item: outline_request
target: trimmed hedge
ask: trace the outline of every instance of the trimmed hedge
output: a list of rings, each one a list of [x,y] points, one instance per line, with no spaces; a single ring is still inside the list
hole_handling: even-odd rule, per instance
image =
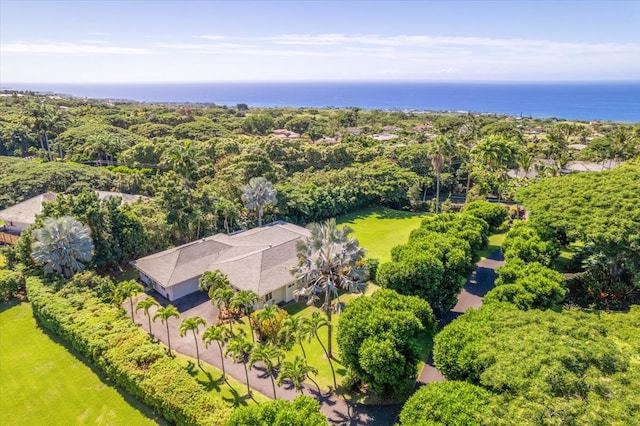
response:
[[[103,302],[82,284],[91,279],[91,275],[85,272],[57,291],[37,277],[29,277],[26,281],[27,293],[35,316],[42,326],[59,336],[100,367],[113,382],[160,412],[166,420],[179,425],[223,425],[231,411],[227,404],[207,393],[188,373],[166,354],[161,346],[152,342],[147,334],[139,328],[120,310]]]

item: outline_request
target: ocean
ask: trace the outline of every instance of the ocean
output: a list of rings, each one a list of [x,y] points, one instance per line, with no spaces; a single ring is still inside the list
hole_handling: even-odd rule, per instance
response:
[[[370,82],[248,83],[185,83],[143,84],[1,84],[0,89],[30,90],[101,99],[123,99],[143,102],[210,103],[232,106],[242,103],[255,107],[334,107],[338,108],[355,107],[366,109],[435,111],[460,111],[478,113],[491,113],[543,118],[553,117],[562,119],[640,122],[640,81],[636,82],[550,83],[404,83]]]

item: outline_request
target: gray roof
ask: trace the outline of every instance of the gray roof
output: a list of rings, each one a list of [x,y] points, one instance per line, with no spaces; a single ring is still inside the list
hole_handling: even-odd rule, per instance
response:
[[[23,224],[31,224],[35,223],[35,216],[42,212],[42,208],[43,202],[55,201],[57,197],[57,193],[51,192],[47,192],[31,198],[11,207],[0,211],[0,218],[6,222],[15,222]],[[138,195],[120,193],[116,192],[100,191],[96,191],[98,198],[102,200],[117,197],[121,198],[123,204],[128,204],[145,197]]]
[[[142,258],[134,262],[135,266],[146,275],[165,287],[169,287],[185,282],[196,282],[205,271],[219,270],[228,276],[230,282],[235,288],[254,291],[261,297],[294,281],[289,269],[297,263],[296,242],[310,235],[307,229],[289,223],[277,222],[272,224],[231,235],[218,234],[190,243]]]

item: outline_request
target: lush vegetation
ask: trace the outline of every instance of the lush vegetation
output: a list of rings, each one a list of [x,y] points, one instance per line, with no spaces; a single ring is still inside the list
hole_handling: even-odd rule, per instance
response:
[[[446,311],[455,305],[457,297],[473,267],[473,263],[478,251],[488,243],[489,226],[486,221],[474,215],[478,208],[462,214],[442,214],[425,218],[419,228],[410,233],[409,243],[392,248],[392,262],[381,264],[377,273],[377,280],[384,287],[393,289],[402,294],[419,296],[428,301],[435,310],[442,312]]]
[[[640,371],[637,350],[640,337],[635,331],[640,324],[640,312],[636,306],[627,314],[603,314],[572,311],[555,312],[534,310],[524,311],[516,309],[508,304],[492,304],[468,312],[452,323],[435,337],[434,358],[437,367],[450,380],[465,380],[491,392],[490,414],[485,417],[484,424],[507,424],[513,422],[520,424],[634,424],[638,422]]]
[[[28,302],[14,305],[0,304],[0,334],[2,341],[0,352],[0,375],[2,379],[0,386],[0,421],[3,425],[22,424],[89,424],[102,425],[125,424],[150,425],[163,422],[161,418],[156,418],[149,408],[110,385],[107,378],[74,352],[70,351],[54,337],[50,337],[38,327]]]
[[[57,291],[36,277],[27,278],[27,292],[33,308],[34,315],[43,327],[70,343],[75,349],[101,368],[113,382],[157,410],[169,421],[178,424],[223,424],[230,411],[226,403],[207,393],[157,344],[152,342],[149,336],[126,317],[121,310],[105,303],[99,296],[106,297],[114,290],[108,279],[87,275],[76,275],[74,279],[64,285]]]
[[[600,307],[623,307],[638,299],[640,288],[640,204],[637,199],[640,192],[640,165],[635,161],[605,172],[574,175],[556,179],[543,180],[520,191],[519,196],[530,210],[530,222],[540,235],[545,235],[548,240],[555,240],[565,245],[577,241],[582,243],[581,250],[575,257],[573,269],[579,274],[571,279],[569,284],[573,300],[585,304],[593,304]]]
[[[327,425],[326,419],[319,411],[319,403],[311,398],[304,396],[299,396],[294,401],[276,400],[262,404],[243,407],[236,409],[228,419],[226,423],[227,426],[263,426],[267,425],[280,426],[290,426],[294,425],[307,426],[318,426]]]
[[[418,339],[429,339],[435,327],[435,318],[429,304],[416,296],[403,296],[391,290],[383,289],[377,291],[370,297],[357,298],[348,304],[338,324],[338,341],[343,362],[350,370],[355,379],[354,385],[361,383],[367,385],[373,392],[390,394],[405,388],[408,381],[412,385],[417,373],[417,365],[421,360]]]

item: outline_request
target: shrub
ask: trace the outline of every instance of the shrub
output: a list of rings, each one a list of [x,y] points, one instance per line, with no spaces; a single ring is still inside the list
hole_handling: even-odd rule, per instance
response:
[[[130,321],[123,311],[106,304],[93,294],[92,290],[82,284],[90,279],[89,274],[85,274],[68,283],[57,292],[35,277],[28,278],[26,284],[34,315],[42,326],[61,337],[102,369],[113,382],[160,412],[167,421],[180,425],[222,425],[229,414],[229,409],[223,401],[215,398],[209,394],[157,344],[152,342],[147,334]]]
[[[526,263],[537,262],[545,266],[550,266],[553,261],[559,254],[559,245],[554,241],[546,240],[539,231],[527,222],[517,221],[510,231],[507,234],[503,244],[503,250],[504,256],[507,262],[515,258],[519,258]]]
[[[458,425],[472,426],[485,424],[489,413],[488,405],[492,397],[491,393],[480,387],[469,383],[458,381],[443,381],[429,384],[420,388],[406,402],[400,414],[400,425],[407,426],[415,426]]]
[[[23,279],[21,274],[17,272],[10,270],[4,269],[0,269],[0,300],[7,301],[14,297],[23,286]]]
[[[229,417],[225,426],[321,426],[328,425],[325,418],[320,412],[320,404],[315,400],[306,396],[299,396],[292,401],[288,401],[280,399],[259,404],[238,407]]]
[[[464,209],[464,213],[483,219],[488,223],[490,232],[494,231],[502,225],[508,216],[508,212],[506,208],[499,204],[492,203],[485,201],[475,201],[468,204]]]

